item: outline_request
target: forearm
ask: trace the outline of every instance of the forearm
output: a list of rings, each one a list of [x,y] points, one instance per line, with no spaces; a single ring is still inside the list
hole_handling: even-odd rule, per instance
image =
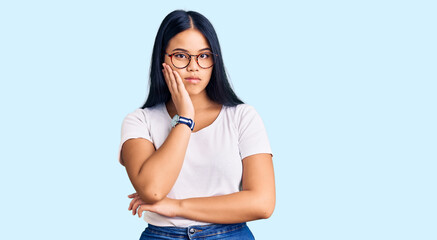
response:
[[[182,167],[192,130],[183,124],[178,124],[173,128],[164,142],[159,149],[156,150],[142,165],[138,174],[138,177],[143,185],[141,190],[139,193],[142,198],[153,202],[158,201],[165,197],[172,188],[179,174]]]
[[[274,194],[269,196],[263,195],[254,191],[242,191],[226,195],[210,197],[184,199],[179,201],[179,208],[177,214],[177,216],[198,221],[223,224],[237,223],[250,221],[260,219],[264,219],[270,217],[274,210],[275,200]]]

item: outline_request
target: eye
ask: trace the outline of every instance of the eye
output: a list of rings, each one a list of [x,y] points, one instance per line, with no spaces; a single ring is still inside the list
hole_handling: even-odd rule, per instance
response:
[[[211,57],[211,53],[203,53],[199,55],[199,58],[206,59],[210,58]]]
[[[175,53],[173,56],[176,58],[182,59],[187,58],[188,58],[186,54],[182,53]]]

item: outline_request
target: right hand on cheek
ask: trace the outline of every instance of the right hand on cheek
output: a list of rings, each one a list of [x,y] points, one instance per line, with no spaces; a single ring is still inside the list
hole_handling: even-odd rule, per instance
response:
[[[162,65],[164,69],[162,69],[163,75],[168,87],[172,97],[173,102],[176,108],[178,115],[195,120],[194,119],[195,115],[194,107],[192,103],[191,99],[187,91],[179,74],[175,71],[168,65],[164,62]]]

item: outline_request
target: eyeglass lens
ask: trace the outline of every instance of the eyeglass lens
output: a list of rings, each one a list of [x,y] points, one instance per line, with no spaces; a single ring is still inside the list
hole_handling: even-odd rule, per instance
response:
[[[182,68],[187,67],[190,62],[190,56],[186,53],[175,53],[172,58],[172,62],[176,68]],[[198,64],[203,68],[208,68],[212,66],[214,64],[213,57],[212,53],[203,53],[198,55],[197,60],[198,58]]]

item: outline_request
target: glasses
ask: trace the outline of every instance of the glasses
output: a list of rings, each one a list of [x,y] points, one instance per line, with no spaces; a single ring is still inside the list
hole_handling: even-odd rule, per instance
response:
[[[180,69],[186,68],[190,63],[193,56],[197,57],[195,58],[197,63],[201,68],[206,69],[212,67],[214,63],[214,57],[218,56],[218,54],[210,53],[212,52],[207,52],[196,55],[191,55],[187,53],[181,52],[178,52],[170,54],[165,53],[165,55],[169,56],[174,67]]]

